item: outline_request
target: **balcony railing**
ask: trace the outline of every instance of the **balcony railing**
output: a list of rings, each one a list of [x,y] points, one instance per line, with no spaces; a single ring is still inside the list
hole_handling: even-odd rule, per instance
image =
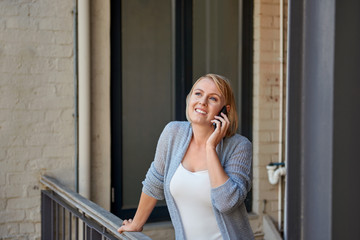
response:
[[[122,239],[143,240],[151,239],[144,234],[137,232],[126,232],[120,235],[117,231],[117,229],[121,224],[122,220],[109,212],[66,187],[62,185],[55,179],[43,175],[40,182],[45,185],[47,189],[41,191],[41,232],[43,240],[73,239],[92,240]]]

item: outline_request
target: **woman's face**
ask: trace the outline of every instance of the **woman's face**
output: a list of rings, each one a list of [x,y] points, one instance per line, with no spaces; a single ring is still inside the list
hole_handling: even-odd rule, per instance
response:
[[[188,105],[188,112],[189,120],[194,124],[205,124],[211,126],[212,124],[211,122],[225,104],[225,100],[220,92],[211,78],[203,78],[194,86],[193,91],[189,98]]]

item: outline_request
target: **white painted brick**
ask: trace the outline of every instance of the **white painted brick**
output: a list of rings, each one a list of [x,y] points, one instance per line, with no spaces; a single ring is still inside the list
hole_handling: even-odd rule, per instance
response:
[[[5,17],[13,16],[17,16],[19,14],[18,11],[18,4],[11,3],[13,2],[11,1],[0,1],[0,16]]]
[[[36,27],[35,22],[33,19],[23,16],[25,17],[17,17],[7,18],[6,23],[6,28],[11,29],[17,29],[24,30],[35,29]]]
[[[262,3],[260,7],[261,14],[265,16],[279,16],[280,14],[280,8],[278,4],[272,4]]]
[[[269,132],[262,132],[259,134],[260,142],[260,143],[263,142],[270,142],[271,140],[271,136]]]
[[[26,222],[22,223],[19,224],[20,228],[20,232],[23,233],[33,233],[35,232],[35,228],[34,223]]]
[[[7,185],[7,186],[0,188],[2,192],[3,190],[4,192],[5,198],[16,198],[25,197],[26,195],[26,188],[22,185]]]
[[[70,140],[69,137],[73,136],[73,131],[68,127],[73,126],[73,120],[70,121],[68,121],[56,122],[53,127],[54,133],[58,133],[63,135],[64,136],[68,144],[70,144],[72,143],[72,139],[71,142],[68,142]]]
[[[51,98],[44,99],[42,98],[37,98],[33,100],[29,103],[28,108],[30,110],[44,110],[55,109],[59,107],[59,103],[61,103],[61,108],[65,108],[65,109],[74,107],[73,106],[73,103],[74,99],[70,97],[66,96],[54,96]]]
[[[6,223],[4,224],[0,224],[0,236],[13,235],[18,232],[19,228],[19,224],[17,223]]]
[[[69,26],[71,26],[72,28],[73,20],[72,18],[55,18],[47,19],[49,18],[44,18],[39,20],[39,30],[59,31],[65,31],[69,30]]]
[[[33,208],[37,206],[39,206],[40,200],[39,196],[35,197],[17,198],[14,198],[8,199],[7,205],[7,209],[26,209]]]
[[[4,198],[0,198],[0,211],[1,211],[5,210],[6,206],[6,200]],[[1,233],[1,229],[0,232]],[[0,235],[1,237],[1,234]]]
[[[279,109],[272,109],[272,119],[277,120],[278,120],[280,116],[280,112]]]
[[[279,140],[279,132],[272,132],[271,135],[271,141],[274,142],[278,142]]]
[[[259,119],[264,120],[271,120],[272,118],[272,113],[271,109],[260,109],[259,114]]]
[[[69,82],[71,78],[71,82],[73,79],[74,78],[72,68],[71,71],[67,72],[56,72],[49,76],[48,81],[58,83]]]
[[[0,30],[3,31],[6,27],[6,21],[4,19],[0,19]],[[0,52],[1,54],[1,50]]]
[[[264,154],[273,154],[278,152],[278,145],[276,144],[265,144],[265,143],[260,146],[259,151]]]
[[[52,19],[44,18],[42,19],[40,19],[39,22],[39,30],[45,30],[52,31],[53,20]]]
[[[38,57],[31,65],[29,71],[31,74],[46,73],[57,71],[56,68],[56,60],[53,58],[48,58]]]
[[[8,183],[12,185],[27,184],[33,184],[38,182],[38,174],[34,172],[25,172],[23,173],[8,173]]]
[[[3,169],[6,169],[6,171],[11,172],[17,171],[18,172],[24,171],[25,167],[25,162],[22,160],[15,158],[7,158],[2,165]]]
[[[268,178],[267,170],[265,166],[261,167],[253,168],[253,176],[260,179],[264,179]]]
[[[0,239],[40,239],[40,202],[39,177],[41,173],[49,172],[60,179],[64,177],[68,185],[73,185],[73,164],[74,158],[73,119],[72,114],[74,106],[73,91],[73,19],[71,12],[74,1],[0,1],[0,100],[0,158]],[[51,155],[45,148],[57,144],[63,153],[47,158],[42,155]],[[46,112],[50,110],[61,113],[58,117]],[[42,29],[49,22],[51,27],[48,31]]]
[[[45,145],[54,146],[65,143],[63,136],[59,135],[60,134],[46,133],[38,133],[27,138],[26,141],[26,145],[31,146],[43,146]]]
[[[31,197],[40,196],[40,190],[41,192],[39,184],[32,184],[34,185],[30,185],[26,186],[26,195],[27,197]]]
[[[273,28],[274,26],[274,20],[273,16],[261,16],[260,21],[257,22],[261,25],[258,27],[265,28]]]
[[[260,125],[262,130],[278,130],[279,128],[279,122],[275,120],[269,120],[265,121],[262,121]]]
[[[0,214],[0,224],[4,223],[8,224],[6,223],[18,222],[24,220],[25,216],[25,214],[24,210],[8,210],[4,211],[1,211]]]
[[[257,151],[259,152],[257,153],[256,154],[257,159],[256,164],[254,162],[254,167],[266,167],[267,164],[271,162],[271,155],[269,154],[265,154],[261,152]],[[260,151],[262,149],[258,147]]]
[[[68,71],[73,68],[73,59],[71,58],[61,58],[57,59],[57,70],[60,71]]]
[[[38,206],[31,208],[25,210],[25,221],[40,222],[41,216],[40,205],[39,203]],[[39,202],[40,204],[40,199],[39,198]]]
[[[53,5],[53,2],[51,1],[37,1],[35,2],[29,6],[29,12],[31,16],[44,17],[52,17],[56,15],[56,10]]]
[[[63,111],[62,111],[60,119],[66,123],[73,123],[74,121],[74,109],[67,109]]]
[[[0,171],[0,186],[5,186],[6,184],[6,174],[4,172]],[[0,161],[0,165],[3,165],[1,163]],[[1,169],[3,169],[2,167]]]
[[[18,109],[20,110],[14,110],[10,111],[8,116],[12,116],[11,117],[7,119],[9,119],[18,124],[24,124],[24,122],[29,123],[39,122],[44,120],[45,118],[45,113],[42,111],[34,111],[30,113],[28,110],[22,109]]]
[[[60,118],[61,112],[63,112],[59,109],[54,110],[50,109],[45,112],[45,121],[48,122],[52,122]]]
[[[7,148],[1,147],[0,146],[0,166],[1,166],[2,163],[1,162],[2,161],[4,160],[7,154]],[[0,122],[0,131],[2,130],[1,121]],[[2,142],[0,139],[0,145],[1,146],[2,146],[1,142]],[[1,135],[4,136],[5,136],[5,134]],[[4,141],[6,141],[5,139]],[[3,169],[2,167],[1,169]],[[1,182],[1,178],[0,180]]]
[[[52,33],[56,34],[55,35],[56,43],[59,44],[72,44],[74,40],[73,32],[69,31],[56,31]]]
[[[37,54],[38,56],[47,57],[72,57],[73,53],[73,46],[71,45],[39,45],[37,49]]]
[[[38,31],[38,34],[36,34],[32,35],[30,40],[35,43],[40,44],[49,44],[49,45],[57,43],[61,35],[62,34],[56,34],[58,33],[50,30],[48,31]],[[65,41],[64,43],[66,43]]]
[[[36,223],[35,226],[36,232],[39,233],[41,232],[41,223]]]
[[[8,158],[13,160],[14,161],[25,161],[31,159],[37,158],[37,157],[41,156],[42,151],[42,147],[15,147],[13,148],[9,148],[7,152],[8,152],[7,155]]]
[[[279,210],[278,201],[271,201],[270,203],[271,211],[273,212],[277,212]]]
[[[71,81],[70,83],[58,84],[56,84],[56,95],[59,96],[67,96],[73,99],[74,99],[74,85]]]
[[[274,162],[279,162],[279,156],[277,152],[275,155],[274,153],[271,157],[271,161]]]

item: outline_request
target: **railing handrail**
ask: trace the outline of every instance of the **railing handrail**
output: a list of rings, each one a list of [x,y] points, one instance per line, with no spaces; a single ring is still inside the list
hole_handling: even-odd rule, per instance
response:
[[[61,197],[80,211],[94,220],[107,229],[112,234],[121,239],[146,240],[152,239],[141,232],[125,232],[122,234],[117,233],[117,228],[122,224],[122,220],[113,214],[91,201],[85,198],[79,194],[73,191],[69,188],[63,185],[53,178],[48,176],[41,176],[40,182],[46,186],[49,189],[53,191]]]

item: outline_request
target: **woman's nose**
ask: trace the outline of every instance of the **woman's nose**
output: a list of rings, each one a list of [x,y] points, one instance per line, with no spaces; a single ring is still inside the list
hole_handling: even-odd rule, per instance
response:
[[[199,104],[204,105],[206,105],[206,99],[205,98],[201,98],[200,100],[199,98]]]

